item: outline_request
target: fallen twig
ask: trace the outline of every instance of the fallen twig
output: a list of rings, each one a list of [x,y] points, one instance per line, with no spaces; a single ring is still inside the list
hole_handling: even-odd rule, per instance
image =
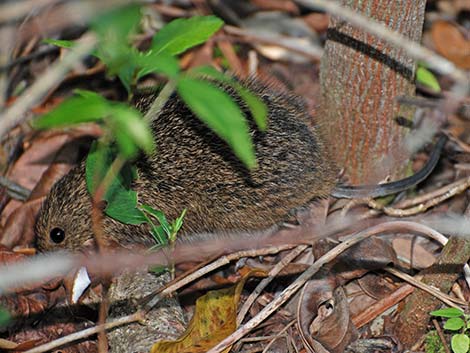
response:
[[[102,325],[98,325],[66,336],[47,343],[26,351],[23,353],[40,353],[49,351],[53,349],[78,340],[85,338],[98,333],[107,330],[126,324],[142,320],[144,316],[142,312],[136,312],[136,313],[111,321]]]
[[[270,272],[268,277],[263,279],[252,292],[248,297],[239,312],[237,316],[237,324],[240,325],[248,312],[251,306],[260,294],[272,281],[279,272],[284,268],[304,251],[308,247],[305,245],[301,245],[294,249],[288,254],[278,263],[274,266]]]
[[[404,217],[414,215],[425,211],[430,208],[435,206],[456,195],[461,193],[470,187],[470,176],[459,180],[429,193],[419,196],[415,198],[403,201],[393,207],[384,206],[371,198],[368,202],[369,207],[374,209],[383,211],[386,215],[397,217]],[[409,206],[417,205],[413,207],[409,207]]]
[[[175,292],[186,285],[219,268],[224,266],[233,261],[241,258],[248,257],[264,256],[280,252],[286,250],[291,249],[295,245],[282,245],[280,246],[271,247],[260,249],[242,251],[223,256],[207,265],[200,268],[183,277],[169,283],[155,293],[150,294],[148,297],[153,297],[145,305],[145,311],[151,310],[159,301]]]
[[[461,309],[460,305],[467,307],[468,303],[464,301],[454,298],[442,292],[437,289],[423,283],[409,275],[398,270],[394,268],[388,267],[385,270],[395,276],[430,294],[438,299],[448,306]]]

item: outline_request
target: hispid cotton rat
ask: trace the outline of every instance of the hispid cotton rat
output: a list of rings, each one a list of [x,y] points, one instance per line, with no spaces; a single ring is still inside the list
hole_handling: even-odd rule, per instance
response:
[[[268,107],[268,127],[266,132],[259,131],[251,120],[248,110],[232,89],[225,88],[239,103],[248,117],[258,164],[256,169],[249,171],[234,155],[231,148],[193,114],[177,95],[173,95],[153,122],[152,127],[157,146],[157,152],[149,157],[142,156],[137,162],[139,177],[134,186],[140,201],[164,212],[168,219],[174,219],[186,208],[187,212],[181,234],[208,232],[260,230],[281,222],[292,209],[305,205],[313,199],[331,194],[339,197],[382,196],[403,190],[423,180],[432,170],[436,164],[445,139],[439,141],[427,165],[415,175],[397,182],[364,188],[336,187],[336,169],[327,154],[322,140],[316,128],[307,126],[309,118],[302,100],[289,94],[281,93],[256,81],[246,82],[249,89],[257,94]],[[76,250],[94,243],[91,220],[91,198],[86,188],[84,163],[82,163],[54,185],[43,205],[36,222],[37,244],[40,251],[60,249]],[[135,244],[152,245],[152,239],[146,226],[132,226],[123,224],[105,216],[103,223],[106,239],[125,247]],[[150,96],[145,96],[135,104],[144,113],[154,99]]]
[[[152,125],[157,147],[155,155],[138,158],[137,165],[139,177],[134,186],[140,201],[164,212],[168,219],[174,219],[186,208],[187,212],[181,234],[208,232],[264,229],[283,220],[291,209],[304,205],[316,197],[327,196],[335,184],[335,170],[315,129],[307,126],[308,115],[302,101],[296,97],[276,91],[257,82],[250,81],[247,86],[262,99],[268,108],[268,127],[266,132],[260,132],[251,121],[250,127],[258,165],[254,170],[248,171],[232,152],[231,148],[193,114],[177,95],[171,97]],[[86,187],[84,163],[71,171],[54,185],[43,205],[36,222],[37,244],[40,251],[44,251],[64,248],[75,250],[93,241],[91,218],[91,199]],[[128,226],[105,216],[104,230],[108,239],[125,246],[137,243],[152,244],[152,239],[146,226]],[[147,97],[137,102],[136,107],[145,112],[151,100]],[[231,88],[226,88],[227,92],[243,105]],[[250,120],[248,109],[243,109]]]

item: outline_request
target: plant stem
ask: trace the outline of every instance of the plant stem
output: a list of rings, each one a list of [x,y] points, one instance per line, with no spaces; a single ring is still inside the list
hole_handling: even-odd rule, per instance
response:
[[[95,236],[95,240],[97,244],[99,250],[103,249],[104,245],[105,245],[103,232],[102,225],[103,212],[100,206],[102,200],[107,190],[122,168],[127,160],[122,155],[118,155],[113,162],[99,185],[95,191],[92,202],[92,222],[93,232]]]
[[[175,89],[176,85],[176,80],[169,80],[165,85],[158,95],[145,115],[144,120],[149,123],[152,123],[158,116],[167,101]]]

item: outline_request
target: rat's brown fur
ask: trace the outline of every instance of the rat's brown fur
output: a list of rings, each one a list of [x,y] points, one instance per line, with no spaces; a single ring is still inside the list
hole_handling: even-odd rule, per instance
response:
[[[291,209],[304,205],[316,197],[327,196],[335,185],[335,171],[325,153],[324,147],[315,128],[309,128],[306,124],[309,118],[300,99],[281,93],[255,82],[248,82],[249,88],[263,100],[268,108],[268,130],[262,133],[250,122],[251,135],[254,143],[258,165],[254,171],[248,171],[234,155],[230,147],[196,117],[176,95],[171,98],[152,125],[158,151],[150,157],[141,157],[137,163],[139,178],[135,183],[140,201],[164,212],[168,219],[175,219],[185,207],[187,211],[182,230],[183,234],[224,231],[264,229],[283,220]],[[83,162],[62,179],[53,187],[42,208],[38,217],[36,228],[39,250],[44,251],[65,248],[75,250],[81,248],[84,243],[93,239],[91,223],[91,199],[86,190]],[[134,244],[151,244],[151,239],[147,227],[125,225],[105,216],[104,229],[107,237],[123,246]],[[66,234],[65,242],[54,244],[49,238],[49,231],[55,227],[63,228]],[[145,98],[136,103],[138,108],[145,112],[151,99]],[[235,92],[227,88],[227,92],[237,99]],[[244,111],[249,115],[246,108],[240,103]]]

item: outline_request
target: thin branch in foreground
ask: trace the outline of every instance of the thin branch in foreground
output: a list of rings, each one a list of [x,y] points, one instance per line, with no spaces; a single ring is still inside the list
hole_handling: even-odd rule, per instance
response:
[[[284,48],[313,60],[319,60],[323,53],[323,48],[312,44],[307,47],[291,40],[291,37],[272,34],[261,33],[250,30],[228,25],[224,26],[224,31],[229,34],[234,35],[246,42],[252,44],[257,42],[259,43],[278,46]]]
[[[26,112],[41,100],[47,94],[50,89],[59,84],[67,72],[88,55],[93,49],[97,41],[94,35],[90,34],[83,37],[79,44],[67,53],[62,60],[55,64],[43,74],[17,99],[13,105],[0,115],[0,138],[11,128],[22,120]]]
[[[364,326],[382,314],[389,309],[396,305],[413,292],[416,288],[408,284],[403,284],[398,288],[394,291],[385,297],[377,301],[362,311],[352,318],[352,322],[358,329]]]

